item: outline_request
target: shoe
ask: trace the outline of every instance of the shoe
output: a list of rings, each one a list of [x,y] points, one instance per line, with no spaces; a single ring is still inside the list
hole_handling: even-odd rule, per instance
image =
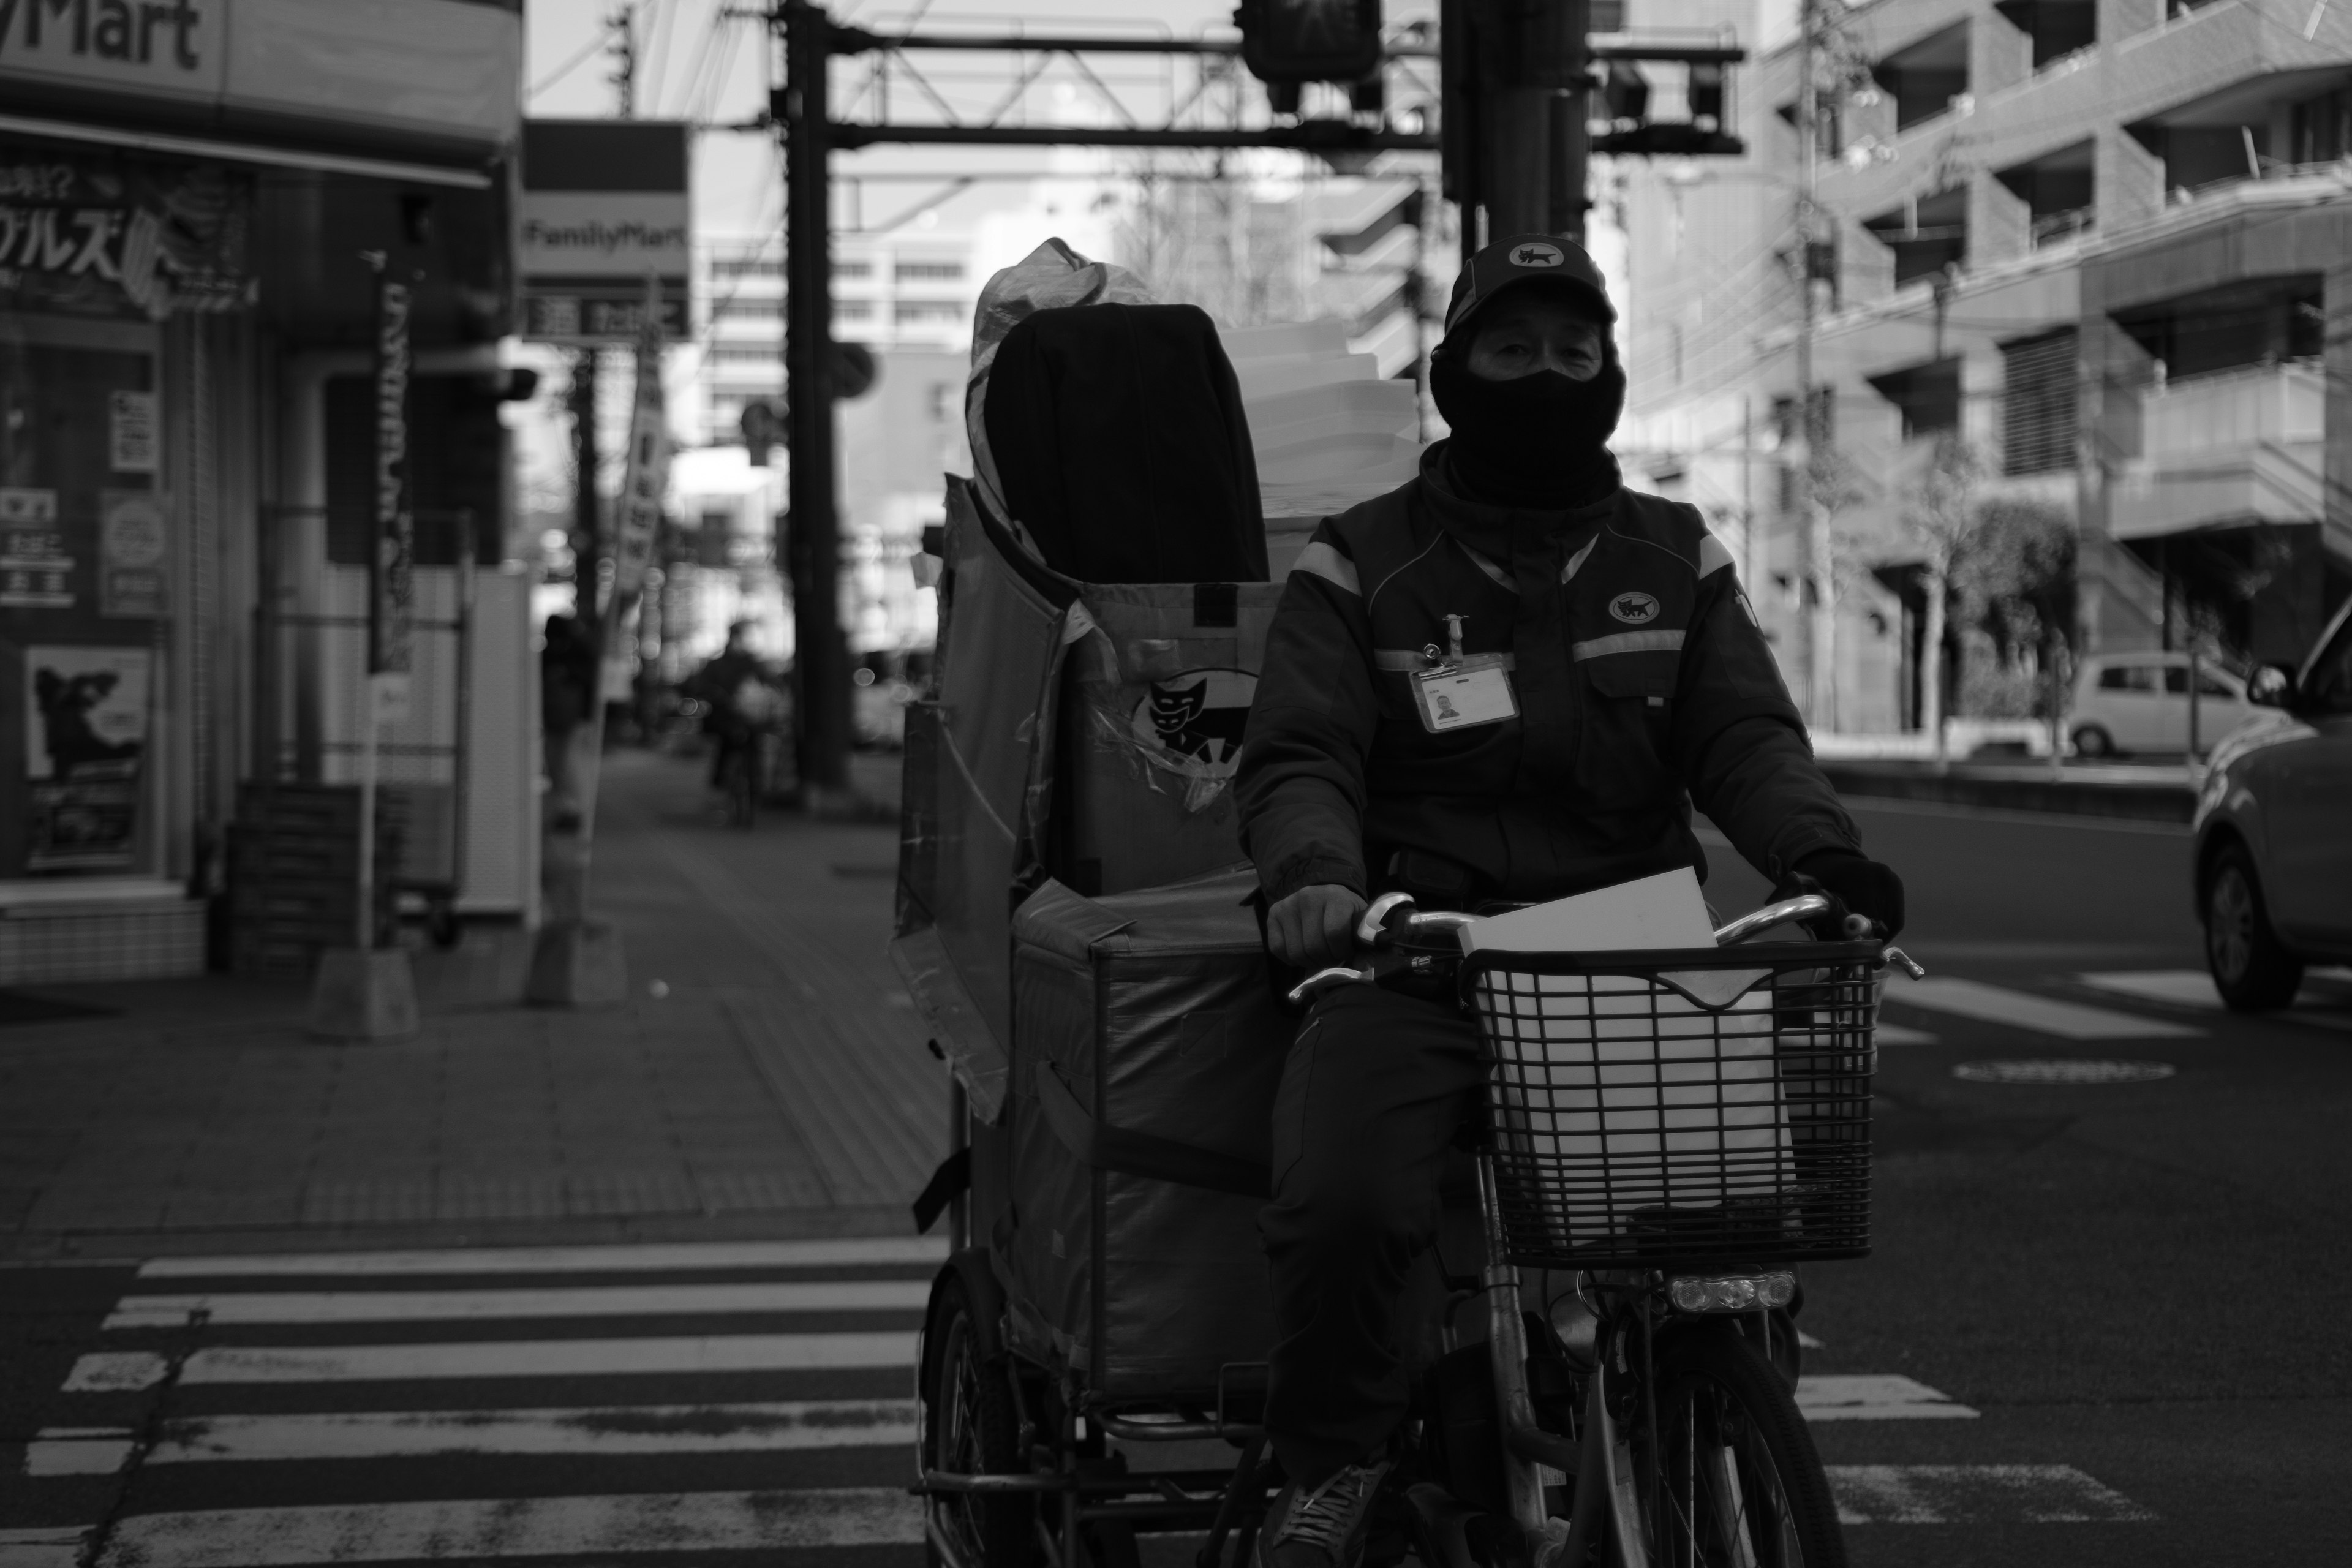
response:
[[[1385,1463],[1347,1466],[1310,1491],[1292,1482],[1278,1492],[1262,1528],[1257,1545],[1258,1568],[1355,1568],[1361,1557],[1373,1500],[1391,1465]]]

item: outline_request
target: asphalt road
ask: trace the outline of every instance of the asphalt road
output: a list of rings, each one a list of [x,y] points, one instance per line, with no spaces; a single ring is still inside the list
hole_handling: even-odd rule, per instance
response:
[[[2200,994],[2182,833],[2143,826],[1862,807],[1868,846],[1906,876],[1914,914],[1903,944],[1933,972],[1928,986],[1890,990],[1881,1072],[1876,1256],[1808,1274],[1808,1392],[1859,1564],[2336,1563],[2352,1535],[2352,1265],[2343,1243],[2352,1209],[2352,986],[2315,985],[2295,1015],[2253,1021],[2225,1015]],[[726,1244],[698,1254],[606,1247],[568,1256],[313,1258],[258,1273],[234,1261],[110,1262],[0,1272],[0,1568],[439,1560],[873,1564],[917,1562],[905,1498],[911,1334],[928,1254]],[[2144,1082],[1985,1082],[1982,1063],[2153,1063]],[[1719,851],[1711,896],[1726,913],[1761,900],[1762,883]]]

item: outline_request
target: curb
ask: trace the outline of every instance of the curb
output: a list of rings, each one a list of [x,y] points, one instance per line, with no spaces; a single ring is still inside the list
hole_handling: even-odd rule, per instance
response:
[[[1963,773],[1917,773],[1825,763],[1822,769],[1843,795],[1919,801],[2052,814],[2128,819],[2188,825],[2192,819],[2197,795],[2188,786],[2153,784],[2101,784],[1973,776]]]

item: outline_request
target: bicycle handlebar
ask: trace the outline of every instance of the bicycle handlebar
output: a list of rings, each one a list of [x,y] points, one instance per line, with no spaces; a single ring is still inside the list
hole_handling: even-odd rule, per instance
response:
[[[1362,948],[1383,948],[1411,937],[1440,937],[1457,933],[1478,918],[1460,911],[1417,910],[1411,893],[1389,892],[1371,901],[1353,932]],[[1771,903],[1733,920],[1712,932],[1718,946],[1732,946],[1783,924],[1819,919],[1837,912],[1840,906],[1828,896],[1811,893]],[[1306,977],[1286,996],[1297,1005],[1331,984],[1372,982],[1377,976],[1373,967],[1328,966]],[[1926,971],[1899,948],[1886,947],[1884,958],[1915,980],[1926,978]],[[1843,934],[1849,941],[1867,938],[1875,928],[1866,917],[1848,911],[1843,916]]]

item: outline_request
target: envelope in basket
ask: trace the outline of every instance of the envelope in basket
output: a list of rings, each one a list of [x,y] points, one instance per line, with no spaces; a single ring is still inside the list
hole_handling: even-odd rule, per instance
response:
[[[1639,975],[1496,974],[1481,1006],[1498,1062],[1498,1129],[1507,1149],[1554,1173],[1545,1202],[1574,1238],[1657,1224],[1663,1211],[1713,1209],[1738,1200],[1771,1200],[1791,1179],[1789,1117],[1775,1066],[1771,993],[1758,972],[1700,971],[1677,978],[1704,1002]],[[1694,875],[1684,869],[1474,923],[1464,931],[1465,950],[1607,952],[1713,947],[1711,925]]]

